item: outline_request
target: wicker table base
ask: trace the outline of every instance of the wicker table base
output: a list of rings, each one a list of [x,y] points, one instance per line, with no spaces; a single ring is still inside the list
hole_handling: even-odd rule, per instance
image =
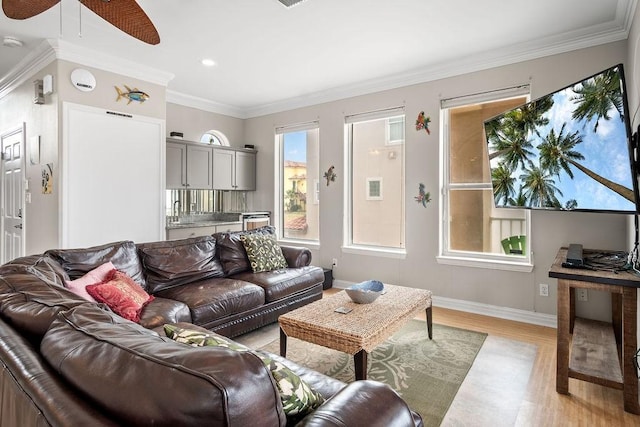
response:
[[[287,337],[292,337],[350,354],[354,356],[356,380],[367,379],[367,354],[398,330],[420,310],[426,310],[428,337],[432,339],[432,291],[389,285],[385,285],[386,292],[370,304],[357,304],[352,302],[346,292],[342,291],[287,313],[279,317],[280,333],[280,354],[286,358]],[[351,310],[348,314],[342,314],[334,311],[341,306]]]

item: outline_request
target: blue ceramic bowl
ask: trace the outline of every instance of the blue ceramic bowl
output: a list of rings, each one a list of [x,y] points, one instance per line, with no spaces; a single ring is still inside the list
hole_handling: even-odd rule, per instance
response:
[[[379,297],[384,289],[384,286],[382,282],[375,280],[369,280],[351,286],[345,290],[354,303],[365,304],[371,303]]]

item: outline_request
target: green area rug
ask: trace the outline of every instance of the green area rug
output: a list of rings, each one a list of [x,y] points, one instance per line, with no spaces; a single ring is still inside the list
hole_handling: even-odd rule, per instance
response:
[[[435,324],[433,326],[433,340],[428,339],[425,321],[412,320],[389,339],[375,349],[368,357],[368,379],[375,380],[388,384],[402,396],[412,409],[422,416],[426,426],[439,426],[486,338],[486,334]],[[351,382],[355,379],[353,357],[347,354],[291,338],[287,342],[287,358],[305,366],[346,382]],[[262,349],[279,354],[279,341],[275,340]]]

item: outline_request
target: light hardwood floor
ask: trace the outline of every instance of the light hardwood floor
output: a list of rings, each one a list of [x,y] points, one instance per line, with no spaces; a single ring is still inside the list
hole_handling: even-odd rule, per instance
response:
[[[442,308],[433,306],[433,322],[450,326],[487,333],[491,336],[537,345],[537,354],[522,401],[518,410],[514,426],[558,426],[595,427],[640,426],[640,416],[624,412],[622,391],[609,388],[573,379],[568,380],[570,395],[559,395],[555,389],[556,361],[556,329]],[[259,347],[277,338],[277,325],[271,325],[255,332],[239,338],[247,345]],[[495,420],[487,425],[496,426],[505,426],[505,420],[501,414],[500,405],[510,405],[514,402],[499,402],[492,402],[492,408],[498,408],[495,412]],[[459,425],[480,427],[472,418]],[[330,295],[340,290],[334,288],[324,292]],[[482,385],[478,385],[477,393],[486,393]],[[512,412],[514,407],[503,407],[505,411]],[[425,320],[425,316],[422,312],[417,318]],[[504,351],[512,351],[511,347]]]
[[[587,426],[592,427],[603,426],[640,426],[640,416],[624,412],[622,391],[609,388],[573,379],[569,380],[570,395],[562,395],[555,392],[556,360],[556,329],[435,307],[433,311],[433,322],[437,323],[486,333],[490,335],[537,345],[537,354],[524,397],[518,412],[516,426]]]

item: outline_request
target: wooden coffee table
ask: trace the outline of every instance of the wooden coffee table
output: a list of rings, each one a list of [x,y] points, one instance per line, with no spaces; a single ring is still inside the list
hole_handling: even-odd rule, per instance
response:
[[[387,339],[417,314],[418,310],[426,310],[428,339],[432,339],[432,291],[389,285],[385,285],[385,293],[369,304],[355,304],[344,291],[342,291],[294,310],[279,317],[280,335],[280,355],[286,358],[287,337],[292,337],[353,355],[356,380],[367,379],[367,355],[377,346]],[[341,306],[351,310],[348,314],[342,314],[334,311]]]

